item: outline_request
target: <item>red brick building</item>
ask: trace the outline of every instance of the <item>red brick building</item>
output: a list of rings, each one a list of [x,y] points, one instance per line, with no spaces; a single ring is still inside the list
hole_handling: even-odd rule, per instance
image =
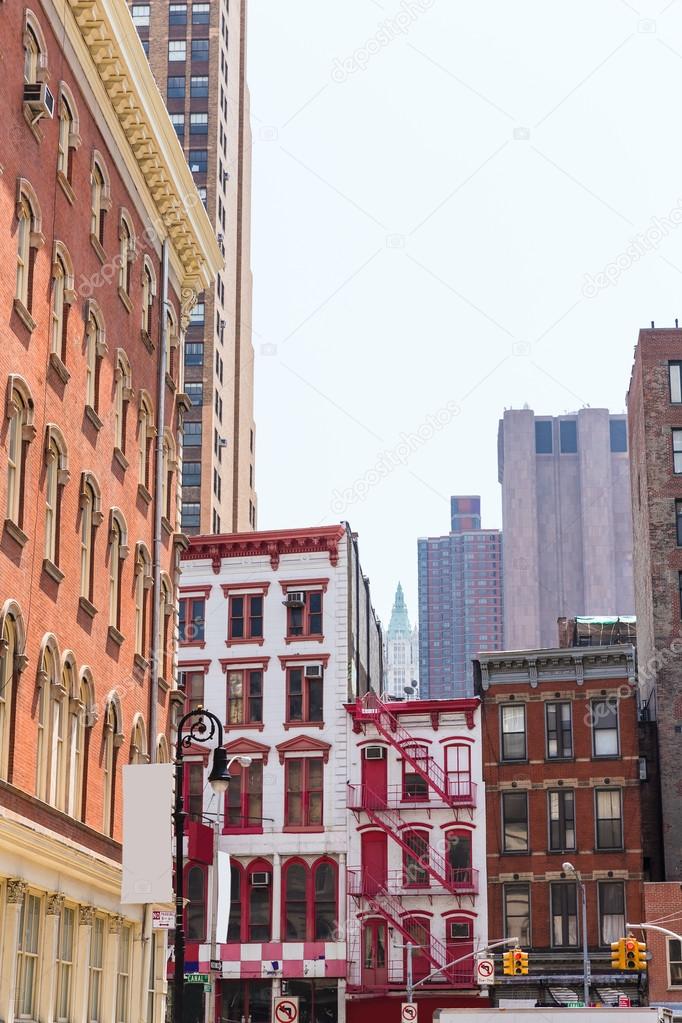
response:
[[[665,879],[682,881],[682,815],[678,812],[682,775],[680,755],[680,733],[682,729],[682,699],[679,686],[682,638],[682,329],[652,329],[639,332],[628,396],[634,543],[634,571],[636,596],[639,698],[644,715],[656,725],[660,765]]]
[[[179,433],[183,409],[181,349],[192,303],[215,275],[221,254],[174,134],[124,4],[36,1],[31,8],[15,3],[0,5],[5,100],[0,132],[0,233],[4,271],[0,279],[0,526],[0,893],[4,937],[0,975],[0,1017],[9,1023],[15,1018],[128,1020],[144,1000],[150,1019],[161,1019],[165,970],[155,958],[149,913],[120,903],[121,780],[123,764],[168,758],[174,683],[174,596],[179,549],[178,502]]]
[[[644,939],[651,954],[648,980],[649,1004],[671,1008],[675,1020],[682,1019],[682,942],[679,938],[648,929],[644,933],[636,932],[640,940]],[[679,935],[682,931],[682,886],[676,882],[648,883],[644,885],[644,917],[646,922],[659,922],[660,926]]]
[[[642,911],[642,849],[637,708],[634,696],[634,648],[622,646],[511,652],[481,655],[474,665],[477,691],[482,700],[483,766],[487,808],[488,917],[490,938],[515,935],[530,953],[530,974],[521,981],[501,977],[495,993],[500,997],[535,997],[541,1005],[563,1004],[583,998],[581,899],[575,875],[562,866],[568,862],[580,873],[587,897],[587,935],[592,974],[591,1001],[606,1003],[625,992],[637,1003],[644,995],[638,977],[610,971],[610,943],[625,934],[625,921],[638,919]]]

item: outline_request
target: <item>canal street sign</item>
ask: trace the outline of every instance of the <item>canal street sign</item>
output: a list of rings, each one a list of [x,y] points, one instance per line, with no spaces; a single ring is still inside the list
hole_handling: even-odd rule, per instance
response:
[[[209,974],[193,972],[185,974],[184,980],[186,984],[207,984],[210,982],[210,978]]]

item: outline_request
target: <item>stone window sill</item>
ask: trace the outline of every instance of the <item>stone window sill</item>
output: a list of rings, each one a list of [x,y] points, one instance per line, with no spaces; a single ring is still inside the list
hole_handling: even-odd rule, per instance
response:
[[[114,459],[120,466],[124,470],[128,469],[129,464],[128,460],[123,452],[119,447],[115,447],[113,451],[113,455]]]
[[[152,500],[152,496],[146,486],[140,483],[138,486],[137,491],[138,495],[143,501],[146,505],[150,504]]]
[[[142,655],[136,652],[133,659],[135,666],[145,672],[149,666],[148,660]]]
[[[85,415],[98,432],[103,426],[103,422],[93,407],[86,403],[85,408]]]
[[[172,376],[166,371],[165,378],[166,385],[170,390],[173,394],[176,390],[176,384]]]
[[[20,527],[19,525],[9,518],[4,519],[4,529],[15,541],[18,544],[22,547],[28,542],[28,537]]]
[[[70,378],[70,374],[66,366],[58,354],[54,352],[51,352],[49,358],[49,363],[51,367],[64,384],[68,383]]]
[[[79,605],[89,617],[94,619],[98,611],[94,604],[85,596],[81,596],[79,599]]]
[[[172,525],[166,516],[162,516],[161,522],[162,528],[167,535],[172,535],[174,531]]]
[[[155,350],[155,346],[149,334],[146,330],[142,329],[141,332],[141,340],[147,350],[151,353]]]
[[[324,729],[324,722],[298,721],[292,721],[290,722],[284,722],[283,726],[285,731],[298,728],[313,728]]]
[[[57,180],[69,203],[73,205],[75,202],[76,196],[71,184],[62,171],[57,171]]]
[[[64,578],[64,574],[52,560],[44,558],[42,567],[44,572],[57,583],[61,583]]]
[[[127,311],[131,313],[133,308],[131,300],[124,288],[119,285],[117,289],[118,295]]]
[[[117,646],[121,646],[124,641],[124,636],[115,626],[111,625],[108,628],[108,638],[112,640]]]
[[[32,333],[36,327],[36,323],[31,314],[21,301],[15,297],[13,305],[14,310],[19,318],[30,332]]]
[[[104,264],[107,260],[107,255],[98,237],[91,233],[90,236],[90,241],[101,263]]]

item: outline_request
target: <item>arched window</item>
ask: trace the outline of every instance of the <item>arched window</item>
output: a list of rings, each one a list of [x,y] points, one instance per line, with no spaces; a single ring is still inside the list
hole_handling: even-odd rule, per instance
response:
[[[121,512],[117,509],[112,509],[109,539],[109,625],[120,633],[121,615],[121,582],[123,563],[128,553],[127,544],[127,530],[125,520]]]
[[[170,754],[168,741],[165,735],[161,734],[157,737],[157,763],[170,763]]]
[[[247,908],[247,934],[246,941],[251,942],[266,942],[271,940],[272,891],[272,865],[266,860],[258,860],[250,862],[247,874],[248,901]]]
[[[312,902],[314,909],[314,927],[312,940],[319,941],[332,941],[337,940],[338,917],[337,900],[337,871],[336,864],[329,860],[323,860],[313,865],[312,876],[313,883]]]
[[[135,718],[133,725],[131,738],[130,759],[130,764],[142,764],[148,762],[146,734],[146,730],[142,716],[138,713]]]
[[[29,328],[33,329],[35,324],[31,316],[33,301],[33,274],[36,252],[44,240],[41,233],[41,212],[37,197],[31,185],[24,179],[19,179],[17,186],[16,216],[17,220],[17,250],[15,304],[18,313]]]
[[[162,514],[168,525],[172,528],[173,518],[173,477],[176,466],[175,455],[175,444],[170,430],[164,430],[162,455],[162,483],[161,500]]]
[[[157,650],[155,655],[156,671],[158,675],[166,681],[170,681],[170,652],[171,628],[173,609],[172,587],[169,577],[164,573],[161,578],[161,588],[159,606],[159,633],[157,639]]]
[[[56,242],[52,270],[51,338],[51,353],[58,357],[62,364],[66,367],[68,352],[68,322],[69,308],[75,298],[73,267],[68,251],[61,242]]]
[[[66,83],[60,82],[58,151],[57,169],[61,184],[69,186],[72,181],[72,158],[74,150],[80,145],[80,139],[78,132],[78,122],[76,108],[73,96]],[[73,194],[67,187],[67,195],[72,198]]]
[[[84,796],[86,783],[86,768],[90,731],[94,716],[93,709],[93,689],[91,676],[89,668],[82,668],[76,698],[70,700],[69,733],[69,762],[66,812],[78,820],[84,820],[85,816]]]
[[[12,754],[14,746],[13,739],[13,711],[20,668],[20,659],[23,655],[25,637],[22,616],[18,605],[12,601],[7,601],[0,614],[0,778],[11,780]]]
[[[86,386],[86,407],[96,414],[94,418],[95,425],[98,425],[99,399],[99,384],[101,360],[107,349],[106,343],[103,317],[96,303],[91,300],[88,303],[86,323],[85,340]]]
[[[120,215],[119,234],[119,290],[128,297],[130,293],[131,268],[134,257],[134,235],[132,226],[127,212],[122,210]]]
[[[432,969],[430,957],[431,929],[430,919],[426,917],[415,916],[402,919],[403,926],[409,935],[409,939],[416,947],[412,957],[413,978],[415,982],[428,976]],[[407,954],[405,950],[405,973],[407,964]]]
[[[101,154],[94,152],[91,173],[91,237],[101,248],[104,244],[105,224],[106,213],[110,205],[110,191],[109,180]]]
[[[230,906],[230,912],[228,925],[227,942],[242,943],[242,927],[244,922],[242,910],[243,906],[243,891],[245,879],[245,872],[239,863],[231,858],[230,865],[230,883],[231,887]]]
[[[44,556],[49,565],[47,569],[59,567],[60,543],[61,505],[63,487],[69,479],[65,440],[59,428],[49,423],[46,432],[45,459],[45,539]]]
[[[185,913],[185,926],[187,939],[191,941],[203,942],[206,938],[206,869],[197,865],[191,865],[186,868],[185,883],[185,892],[188,902]]]
[[[14,375],[9,378],[8,387],[7,416],[9,420],[8,439],[7,498],[6,518],[21,529],[24,518],[24,495],[25,473],[28,446],[35,434],[33,419],[34,404],[27,385],[22,378]]]
[[[117,753],[122,740],[117,697],[113,695],[108,699],[104,720],[104,729],[102,763],[103,769],[103,830],[106,835],[113,835],[115,815]]]
[[[63,811],[66,809],[66,793],[68,776],[69,702],[76,690],[76,670],[72,655],[65,655],[61,678],[61,686],[51,686],[49,722],[50,728],[48,775],[47,780],[47,802]]]
[[[140,399],[140,404],[138,438],[138,449],[139,459],[138,463],[139,483],[148,493],[150,488],[151,464],[151,449],[154,432],[151,402],[147,394],[143,392]]]
[[[142,320],[141,325],[143,336],[148,341],[152,341],[153,321],[153,305],[156,292],[156,285],[155,276],[148,256],[145,256],[142,271]]]
[[[94,592],[94,554],[96,531],[102,520],[102,514],[100,508],[101,499],[99,486],[92,473],[83,473],[81,483],[80,501],[81,517],[81,573],[80,588],[81,596],[92,604]]]
[[[52,781],[56,764],[55,755],[55,738],[63,739],[63,723],[59,716],[61,706],[54,696],[61,695],[58,645],[54,636],[48,634],[43,641],[38,673],[37,728],[36,787],[36,796],[43,801],[52,801],[50,797],[53,793]]]
[[[135,653],[145,658],[147,635],[147,593],[152,584],[151,571],[151,560],[146,547],[143,543],[139,542],[136,549],[135,570]]]
[[[26,84],[35,84],[44,78],[47,64],[47,53],[44,38],[39,24],[32,11],[27,10],[25,16],[23,40],[24,58],[24,80]]]
[[[167,334],[165,355],[166,359],[166,372],[171,381],[175,381],[176,366],[177,358],[177,351],[179,347],[179,339],[177,325],[177,320],[173,306],[169,303],[166,310],[166,330]]]
[[[299,860],[285,863],[283,888],[284,893],[283,941],[306,941],[308,932],[307,922],[308,890],[309,871],[307,865]]]
[[[120,348],[117,353],[115,376],[114,412],[115,420],[115,446],[123,456],[126,451],[126,427],[128,406],[131,396],[131,371],[128,359],[124,351]]]

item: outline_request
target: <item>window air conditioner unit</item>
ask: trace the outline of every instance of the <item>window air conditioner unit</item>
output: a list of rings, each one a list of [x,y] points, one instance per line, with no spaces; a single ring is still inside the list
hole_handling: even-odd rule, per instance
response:
[[[285,596],[284,605],[288,607],[301,607],[305,605],[305,591],[288,591]]]
[[[304,668],[304,674],[306,678],[322,678],[323,673],[323,669],[321,664],[316,664],[314,665],[309,665]]]
[[[46,83],[36,83],[34,84],[25,84],[23,96],[24,101],[28,106],[31,111],[37,115],[36,119],[45,116],[52,118],[54,111],[54,97]]]
[[[250,877],[250,884],[254,887],[265,887],[270,885],[271,875],[267,872],[254,872]]]
[[[378,760],[385,759],[386,753],[385,747],[379,746],[367,746],[364,751],[365,760]]]

